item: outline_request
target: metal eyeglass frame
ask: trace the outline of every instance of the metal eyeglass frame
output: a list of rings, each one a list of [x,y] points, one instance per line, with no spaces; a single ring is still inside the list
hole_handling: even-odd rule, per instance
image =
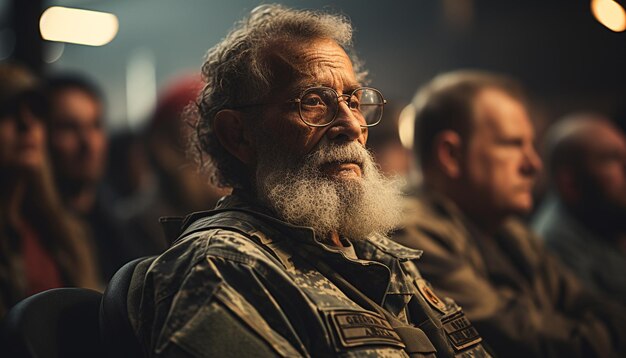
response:
[[[286,101],[286,103],[298,103],[298,111],[300,119],[307,125],[311,127],[325,127],[331,125],[336,120],[339,109],[340,99],[342,97],[351,110],[355,108],[350,107],[350,100],[354,94],[356,92],[360,90],[372,90],[379,94],[382,99],[382,104],[376,104],[382,106],[380,116],[376,122],[371,124],[360,125],[360,127],[366,128],[367,127],[373,127],[381,122],[384,109],[384,106],[387,102],[383,95],[378,89],[370,87],[360,87],[355,89],[349,94],[345,94],[339,95],[335,89],[324,86],[318,86],[305,89],[298,98]],[[302,115],[301,102],[304,95],[313,89],[324,89],[331,90],[335,95],[337,99],[337,107],[332,119],[328,123],[320,124],[313,124],[305,121]],[[266,105],[270,103],[256,103],[254,104],[250,104],[232,107],[230,109],[241,109]]]
[[[374,91],[379,94],[382,99],[382,104],[376,104],[377,106],[381,106],[381,111],[380,116],[376,122],[371,124],[360,124],[360,127],[373,127],[381,122],[384,109],[384,106],[387,102],[381,92],[377,89],[370,87],[360,87],[355,89],[349,94],[345,94],[339,95],[335,89],[329,87],[323,86],[319,86],[313,87],[304,90],[298,98],[289,101],[287,102],[294,103],[298,103],[298,108],[300,119],[307,125],[313,127],[325,127],[330,125],[336,120],[339,109],[340,102],[339,99],[343,98],[346,103],[351,110],[357,109],[350,106],[351,103],[350,100],[354,94],[356,92],[360,90],[370,90]],[[329,90],[333,92],[337,99],[337,104],[335,114],[334,112],[333,117],[328,123],[320,124],[313,124],[305,121],[302,115],[302,111],[301,102],[304,95],[310,91],[316,89],[320,89]]]

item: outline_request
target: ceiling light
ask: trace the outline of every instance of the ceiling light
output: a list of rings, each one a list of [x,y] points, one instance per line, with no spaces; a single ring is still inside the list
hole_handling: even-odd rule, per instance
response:
[[[113,14],[101,12],[71,8],[54,6],[45,10],[40,19],[40,30],[42,38],[46,40],[79,44],[94,46],[101,46],[110,42],[117,34],[119,27],[119,23],[117,17]]]

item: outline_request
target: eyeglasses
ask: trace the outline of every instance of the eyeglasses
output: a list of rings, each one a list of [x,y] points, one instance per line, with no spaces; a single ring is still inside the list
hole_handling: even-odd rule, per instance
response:
[[[305,124],[314,127],[322,127],[330,125],[336,118],[339,111],[339,107],[340,99],[343,99],[353,113],[359,120],[361,127],[370,127],[378,124],[382,118],[383,108],[386,102],[381,93],[377,89],[366,87],[357,88],[350,94],[345,94],[339,95],[334,89],[327,87],[314,87],[306,90],[300,95],[300,97],[290,101],[298,104],[299,113],[302,120]]]
[[[339,107],[340,99],[346,102],[349,108],[360,123],[360,127],[369,127],[377,125],[382,120],[383,108],[386,102],[380,90],[368,87],[361,87],[356,89],[349,94],[345,94],[339,95],[336,90],[328,87],[319,86],[310,88],[303,91],[299,97],[288,101],[288,103],[297,103],[300,117],[303,122],[309,126],[314,127],[324,127],[330,125],[336,118],[339,111]],[[232,108],[237,109],[257,106],[263,104],[251,104]]]

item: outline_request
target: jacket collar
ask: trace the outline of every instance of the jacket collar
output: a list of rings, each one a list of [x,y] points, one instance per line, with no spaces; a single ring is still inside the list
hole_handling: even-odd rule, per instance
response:
[[[412,283],[400,278],[404,277],[401,262],[417,259],[422,255],[422,251],[405,247],[379,235],[373,235],[365,240],[349,240],[358,256],[357,260],[346,257],[343,252],[323,243],[316,238],[312,228],[294,225],[281,220],[268,208],[244,193],[236,192],[221,199],[214,210],[193,213],[184,218],[178,218],[179,227],[177,237],[185,236],[193,232],[202,230],[207,227],[202,223],[215,220],[217,216],[232,217],[242,215],[242,220],[236,221],[243,227],[247,227],[250,232],[261,229],[257,225],[263,225],[263,231],[267,231],[264,236],[265,244],[270,243],[278,237],[296,241],[301,245],[305,245],[312,252],[316,252],[345,268],[347,273],[353,270],[359,270],[366,269],[378,272],[382,275],[380,279],[388,283],[381,283],[376,293],[372,294],[378,302],[382,301],[387,294],[395,294],[408,295],[412,293]],[[260,221],[247,223],[245,218],[250,216]],[[280,235],[272,235],[271,231],[280,233]],[[384,270],[380,264],[384,265],[389,270]]]

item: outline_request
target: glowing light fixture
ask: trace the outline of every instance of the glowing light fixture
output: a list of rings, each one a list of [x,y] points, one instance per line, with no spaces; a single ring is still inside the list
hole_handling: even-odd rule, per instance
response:
[[[153,52],[147,48],[138,48],[132,52],[126,67],[126,105],[127,113],[126,117],[130,129],[137,129],[148,117],[151,111],[155,108],[157,99],[156,68],[156,60]]]
[[[411,103],[402,110],[399,116],[398,125],[398,131],[401,143],[402,143],[403,147],[409,150],[413,148],[414,126],[414,121],[416,112],[414,107]]]
[[[598,21],[606,27],[615,32],[621,32],[626,30],[626,12],[622,6],[613,0],[591,0],[591,9],[593,14]]]
[[[117,17],[113,14],[101,12],[71,8],[54,6],[45,10],[40,19],[40,30],[42,38],[46,40],[80,44],[94,46],[101,46],[106,44],[113,40],[117,33],[119,28],[119,23]]]

